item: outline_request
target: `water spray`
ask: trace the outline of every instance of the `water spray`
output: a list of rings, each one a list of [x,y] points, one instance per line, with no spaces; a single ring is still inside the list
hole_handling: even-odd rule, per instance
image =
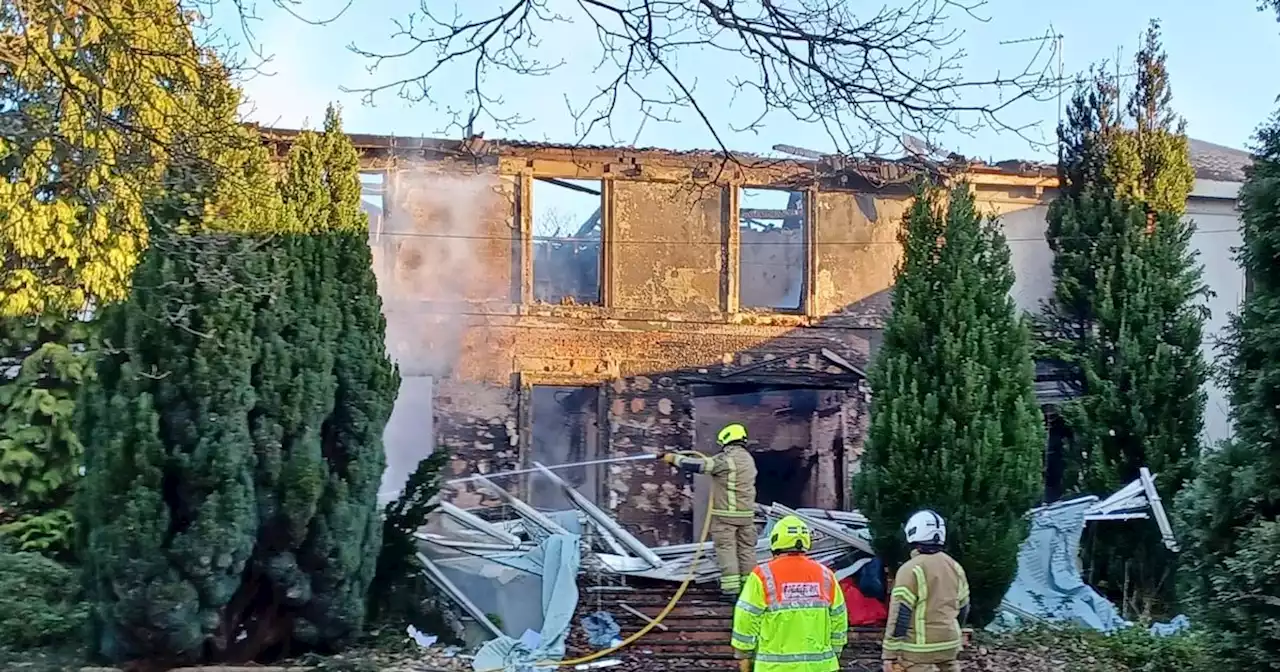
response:
[[[653,453],[643,453],[638,455],[584,461],[555,465],[546,465],[546,469],[555,470],[566,469],[578,467],[632,461],[642,461],[658,459],[658,455]],[[491,473],[487,473],[454,479],[444,482],[448,484],[455,484],[489,478],[534,473],[539,472],[540,468],[530,468]]]

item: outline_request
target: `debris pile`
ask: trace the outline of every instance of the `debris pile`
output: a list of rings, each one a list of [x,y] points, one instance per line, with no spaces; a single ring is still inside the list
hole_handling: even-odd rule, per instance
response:
[[[447,502],[440,503],[439,515],[418,534],[422,560],[435,584],[477,625],[472,639],[488,640],[471,665],[479,672],[522,668],[540,661],[574,659],[612,646],[651,623],[671,600],[679,583],[690,577],[694,584],[669,615],[637,643],[583,667],[630,665],[662,659],[665,670],[733,669],[729,639],[733,609],[709,584],[719,578],[711,542],[649,547],[548,468],[535,462],[533,470],[560,488],[573,508],[566,511],[540,511],[481,475],[469,478],[499,498],[502,506],[467,511]],[[764,527],[756,548],[758,562],[769,560],[768,535],[773,522],[787,515],[799,516],[810,525],[815,540],[811,556],[833,568],[840,579],[848,578],[874,558],[866,518],[857,512],[788,507],[777,503],[757,506],[757,522]],[[1097,617],[1031,613],[1021,592],[1053,586],[1064,562],[1074,568],[1078,528],[1065,535],[1029,539],[1019,576],[1003,605],[1020,620],[1070,620],[1092,624]],[[1083,498],[1034,510],[1027,515],[1034,520],[1049,520],[1064,507],[1078,513],[1082,522],[1155,518],[1171,550],[1178,548],[1146,468],[1141,478],[1107,499]],[[846,670],[877,666],[879,629],[856,629],[842,668]],[[1078,603],[1110,606],[1100,597]],[[1024,578],[1022,569],[1037,570]]]
[[[434,582],[473,620],[494,636],[543,627],[542,622],[518,608],[504,609],[496,593],[511,595],[522,573],[540,579],[553,570],[537,553],[552,538],[577,539],[580,582],[588,583],[594,594],[629,590],[628,581],[647,580],[675,585],[692,575],[694,584],[708,583],[719,578],[711,542],[691,543],[651,548],[624,529],[609,515],[543,465],[535,463],[537,471],[563,489],[574,508],[570,511],[546,512],[536,509],[483,476],[472,478],[503,501],[499,511],[467,511],[447,502],[440,503],[440,516],[427,528],[419,532],[423,560]],[[789,514],[807,520],[815,533],[812,557],[834,568],[840,578],[851,575],[873,556],[863,517],[856,513],[810,509],[794,509],[777,504],[757,507],[764,530],[756,547],[758,562],[769,560],[768,532],[773,521]],[[540,600],[531,592],[519,600],[520,606],[536,605]],[[502,628],[488,617],[496,612],[502,616]],[[666,600],[674,593],[674,585],[666,587]],[[611,609],[616,619],[623,614]]]

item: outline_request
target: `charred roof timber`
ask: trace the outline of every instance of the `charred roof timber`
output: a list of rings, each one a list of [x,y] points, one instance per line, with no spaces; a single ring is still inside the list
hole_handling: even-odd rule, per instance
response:
[[[633,164],[628,176],[639,177],[644,173],[635,162],[644,160],[688,165],[701,162],[694,172],[705,177],[718,175],[714,167],[728,159],[741,165],[807,171],[816,179],[833,181],[840,188],[853,188],[860,182],[877,188],[906,184],[923,173],[942,177],[963,177],[977,184],[1023,185],[1049,189],[1057,186],[1057,167],[1051,163],[1017,159],[984,162],[928,146],[903,158],[859,157],[823,153],[787,144],[773,145],[774,151],[791,154],[793,158],[768,157],[753,153],[712,150],[673,150],[645,147],[563,144],[504,139],[489,140],[478,134],[461,140],[453,139],[364,134],[348,134],[356,148],[364,154],[427,160],[444,158],[467,159],[490,164],[502,157],[555,158]],[[1247,152],[1191,138],[1188,145],[1198,180],[1242,182],[1252,156]],[[266,143],[282,154],[301,130],[256,126]]]

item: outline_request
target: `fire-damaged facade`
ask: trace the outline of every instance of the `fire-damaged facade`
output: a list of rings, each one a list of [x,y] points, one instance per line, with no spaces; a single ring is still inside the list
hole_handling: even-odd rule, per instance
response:
[[[718,153],[550,145],[488,140],[429,140],[353,135],[365,172],[373,254],[388,325],[388,345],[405,381],[387,435],[388,463],[399,482],[433,446],[449,451],[454,475],[529,470],[492,480],[538,508],[566,508],[565,496],[531,468],[674,450],[715,451],[715,431],[731,420],[747,425],[759,469],[758,496],[763,503],[831,509],[853,509],[849,485],[862,453],[869,408],[864,376],[887,314],[910,169],[899,163],[849,164],[836,160],[725,159]],[[624,461],[559,470],[559,474],[649,545],[692,541],[702,517],[700,486],[658,461]],[[1043,230],[1044,190],[1054,184],[1051,167],[977,167],[968,173],[980,201],[1004,216],[1015,233],[1022,224]],[[480,480],[451,484],[448,495],[464,508],[498,501]],[[1048,263],[1017,269],[1021,292],[1042,293],[1022,281],[1042,282]],[[292,132],[271,131],[267,137],[286,144]],[[1017,265],[1017,233],[1009,234]],[[1039,299],[1014,296],[1022,305]]]

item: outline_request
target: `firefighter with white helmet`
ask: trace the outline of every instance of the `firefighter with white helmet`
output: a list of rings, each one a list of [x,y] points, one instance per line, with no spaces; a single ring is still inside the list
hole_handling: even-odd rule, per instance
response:
[[[933,510],[921,510],[911,515],[904,526],[906,541],[912,547],[911,556],[899,569],[894,580],[882,650],[883,672],[958,672],[960,668],[957,658],[963,644],[962,626],[970,610],[969,585],[963,567],[943,550],[946,540],[945,520]]]
[[[811,532],[805,522],[797,516],[789,515],[777,521],[770,532],[771,560],[751,571],[735,607],[731,645],[739,662],[739,672],[817,672],[834,672],[839,669],[840,655],[847,642],[848,619],[843,593],[832,570],[806,555],[812,546]]]
[[[722,451],[717,455],[704,457],[674,453],[662,453],[661,458],[668,463],[685,471],[710,475],[712,485],[709,533],[721,573],[720,590],[728,601],[736,601],[744,579],[756,567],[755,548],[758,537],[755,526],[756,481],[757,471],[754,459],[746,449],[747,431],[743,424],[733,423],[721,429],[716,440]]]

